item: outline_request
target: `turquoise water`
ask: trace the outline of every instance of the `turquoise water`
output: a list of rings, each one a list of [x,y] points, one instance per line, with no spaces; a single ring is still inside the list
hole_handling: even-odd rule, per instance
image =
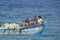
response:
[[[37,35],[0,35],[0,39],[3,40],[60,40],[60,0],[0,0],[0,24],[9,23],[16,23],[20,24],[23,23],[19,20],[22,20],[26,18],[28,16],[30,18],[32,18],[35,14],[37,16],[41,15],[44,21],[46,21],[47,19],[48,23],[46,23],[46,28],[43,34]]]

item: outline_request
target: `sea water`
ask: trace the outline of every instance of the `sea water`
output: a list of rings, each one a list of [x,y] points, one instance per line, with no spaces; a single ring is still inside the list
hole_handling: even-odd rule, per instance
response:
[[[40,34],[34,35],[19,35],[13,34],[15,35],[0,35],[0,40],[60,40],[60,0],[0,0],[0,24],[9,23],[13,23],[22,24],[22,22],[21,21],[25,19],[27,17],[32,18],[34,16],[42,16],[43,19],[46,25],[45,32],[44,30],[43,34],[38,35]],[[46,21],[48,22],[45,22]]]

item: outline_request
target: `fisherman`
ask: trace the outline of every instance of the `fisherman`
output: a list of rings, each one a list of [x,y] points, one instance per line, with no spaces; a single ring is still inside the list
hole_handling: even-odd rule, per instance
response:
[[[37,19],[35,15],[32,20],[34,25],[35,24],[37,23]]]
[[[37,24],[37,19],[35,15],[31,20],[29,24],[30,27],[36,26],[34,25]]]
[[[25,22],[25,26],[28,26],[30,21],[29,18],[25,18],[27,19],[22,21]]]
[[[43,20],[41,16],[38,16],[38,22],[37,20],[38,24],[42,25],[43,24]]]

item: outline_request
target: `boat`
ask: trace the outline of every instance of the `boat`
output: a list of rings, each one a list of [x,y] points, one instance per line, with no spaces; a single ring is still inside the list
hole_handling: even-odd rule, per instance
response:
[[[8,24],[8,23],[5,23],[4,25],[0,26],[0,34],[42,34],[44,31],[45,30],[45,24],[42,25],[36,25],[32,27],[24,27],[24,28],[19,27],[19,24]],[[11,27],[11,29],[9,29]],[[9,28],[8,28],[9,27]]]

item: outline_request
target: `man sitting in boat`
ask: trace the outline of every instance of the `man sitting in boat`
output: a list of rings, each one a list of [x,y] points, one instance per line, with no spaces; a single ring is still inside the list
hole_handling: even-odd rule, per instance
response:
[[[30,27],[33,27],[36,23],[37,25],[37,19],[35,15],[31,20],[29,24]]]
[[[41,25],[43,24],[43,20],[41,16],[38,16],[38,20],[37,23]]]
[[[29,18],[25,18],[27,19],[22,21],[25,22],[25,26],[28,26],[30,21]]]
[[[37,23],[37,19],[35,15],[32,20],[34,25],[35,24]]]

